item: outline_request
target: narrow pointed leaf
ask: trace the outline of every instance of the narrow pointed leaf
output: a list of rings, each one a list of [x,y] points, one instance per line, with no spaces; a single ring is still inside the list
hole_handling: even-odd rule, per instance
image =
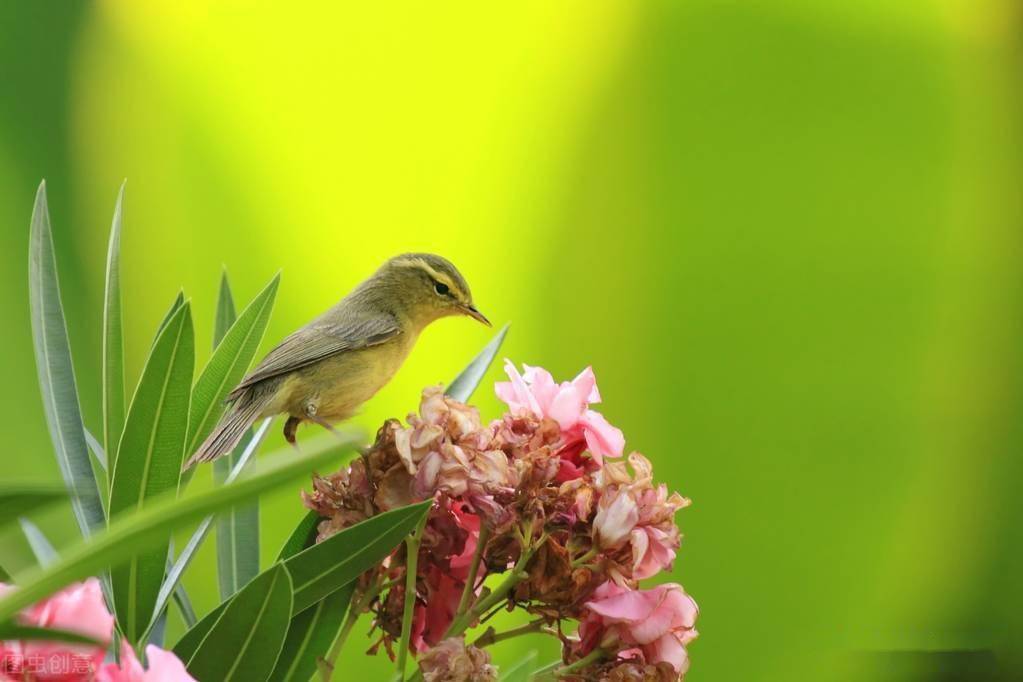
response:
[[[141,550],[166,544],[170,532],[256,496],[267,490],[303,477],[334,462],[341,451],[349,449],[362,438],[350,436],[343,440],[305,448],[305,454],[297,455],[290,449],[261,461],[256,470],[227,485],[182,499],[169,494],[149,505],[141,511],[112,520],[110,527],[92,538],[64,549],[59,560],[46,569],[35,569],[16,576],[18,587],[0,596],[0,622],[10,619],[22,609],[58,591],[70,583],[97,574],[108,566],[122,563]]]
[[[344,622],[356,582],[352,582],[291,619],[285,644],[270,679],[275,681],[292,680],[305,682],[310,679],[317,667],[317,659],[326,655]],[[322,518],[311,510],[303,519],[281,549],[277,561],[284,561],[315,544],[318,525]]]
[[[534,649],[516,663],[500,673],[500,682],[529,682],[538,657],[538,652]]]
[[[26,518],[19,518],[19,523],[31,550],[39,566],[44,567],[48,566],[54,563],[58,557],[58,553],[40,529],[33,522]]]
[[[356,582],[352,581],[342,588],[320,601],[314,606],[293,617],[290,622],[285,642],[274,669],[269,678],[275,682],[307,682],[317,670],[317,660],[327,655],[345,620]]]
[[[0,483],[0,525],[11,522],[19,516],[24,515],[49,505],[68,499],[68,494],[64,486],[35,483]]]
[[[154,345],[160,334],[164,329],[173,317],[184,304],[185,300],[183,291],[179,291],[174,300],[171,306],[160,323],[158,327],[156,336],[154,338]]]
[[[88,447],[93,454],[96,460],[104,471],[108,471],[108,462],[105,449],[87,428],[84,433],[87,444]]]
[[[326,597],[340,590],[388,556],[419,523],[432,505],[432,500],[379,514],[342,531],[324,541],[292,555],[286,556],[286,551],[297,547],[300,534],[293,534],[282,552],[278,562],[286,566],[291,574],[295,593],[293,616],[300,614]],[[198,644],[231,602],[229,600],[220,604],[183,635],[174,650],[187,652]],[[296,572],[303,576],[303,584],[299,584],[295,576]]]
[[[213,680],[255,682],[266,680],[273,669],[286,637],[292,610],[292,586],[288,571],[283,565],[278,564],[244,587],[232,600],[195,650],[185,655],[183,651],[175,650],[184,663],[190,675],[201,680]]]
[[[194,358],[193,335],[189,304],[184,303],[174,314],[160,333],[148,359],[127,416],[114,467],[109,506],[111,517],[144,508],[150,499],[178,488],[188,416],[190,388]],[[167,562],[167,547],[162,547],[139,554],[126,564],[113,569],[111,573],[115,612],[120,628],[130,642],[138,643],[151,620]]]
[[[227,394],[243,377],[260,343],[268,321],[279,282],[279,275],[275,277],[242,313],[220,342],[196,383],[193,391],[186,452],[191,455],[213,428],[223,412],[223,400]]]
[[[284,544],[278,555],[277,561],[282,561],[313,545],[317,534],[317,527],[322,518],[314,511],[307,512]]]
[[[295,590],[295,614],[299,613],[350,582],[385,558],[417,525],[430,509],[432,500],[379,514],[340,532],[286,560],[285,564],[292,576]]]
[[[197,623],[198,619],[190,598],[183,585],[179,584],[175,587],[173,595],[174,601],[178,609],[179,614],[187,627],[191,627]]]
[[[202,520],[186,544],[181,553],[169,568],[160,587],[154,612],[159,613],[166,605],[171,596],[180,585],[180,580],[208,533],[214,518],[210,516]],[[242,474],[266,435],[272,420],[268,417],[257,430],[248,447],[228,477],[225,483],[230,484]],[[194,619],[189,625],[195,625]]]
[[[0,640],[46,641],[95,645],[101,644],[94,639],[81,634],[65,630],[21,625],[16,623],[0,623]]]
[[[61,300],[44,182],[38,189],[31,223],[29,271],[31,315],[36,362],[46,418],[61,474],[72,497],[72,509],[83,537],[88,537],[104,525],[105,518],[85,439],[65,319]]]
[[[483,378],[498,352],[508,331],[509,325],[505,324],[494,337],[458,376],[454,380],[444,392],[449,396],[461,402],[467,402]]]
[[[217,307],[215,313],[213,344],[215,350],[237,318],[236,309],[226,269],[222,273],[218,296]]]
[[[280,276],[275,278],[236,321],[234,304],[226,271],[222,276],[214,329],[214,355],[193,391],[193,399],[191,424],[196,430],[188,451],[196,449],[223,413],[223,400],[227,392],[240,380],[251,361],[266,328]],[[228,598],[259,573],[259,516],[258,503],[233,509],[217,517],[217,535],[218,581],[221,599]],[[252,436],[250,430],[230,455],[220,458],[213,463],[215,481],[220,485],[243,454]],[[209,400],[208,407],[203,407],[204,400]],[[204,417],[206,424],[200,424]]]
[[[156,619],[152,626],[142,640],[147,644],[152,644],[164,649],[168,615],[165,609]]]
[[[10,573],[0,564],[0,582],[10,583],[12,579]]]
[[[123,183],[118,194],[111,226],[107,257],[104,307],[103,348],[103,432],[105,448],[115,457],[125,420],[124,357],[120,281],[120,241],[125,187]]]

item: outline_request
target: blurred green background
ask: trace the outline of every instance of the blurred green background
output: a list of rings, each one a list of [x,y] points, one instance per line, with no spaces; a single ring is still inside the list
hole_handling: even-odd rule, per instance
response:
[[[284,276],[266,348],[331,304],[391,254],[431,250],[453,259],[472,284],[479,306],[493,321],[513,323],[505,354],[567,378],[592,363],[606,401],[601,409],[655,465],[658,476],[694,501],[678,518],[686,538],[673,574],[701,604],[700,637],[691,647],[691,680],[872,679],[915,671],[878,652],[974,651],[1011,669],[1023,637],[1021,304],[1023,300],[1021,11],[1014,0],[563,2],[303,6],[46,2],[0,3],[0,308],[4,478],[58,478],[39,400],[28,317],[27,238],[34,188],[45,176],[86,423],[99,430],[100,319],[105,245],[117,187],[128,177],[123,262],[129,375],[134,382],[159,320],[181,286],[193,300],[199,349],[209,347],[219,270],[226,265],[241,306],[280,268]],[[428,330],[402,372],[355,420],[366,429],[415,408],[422,386],[449,380],[490,336],[468,320],[450,319]],[[295,489],[262,499],[263,559],[268,562],[303,511]],[[216,603],[212,540],[185,580],[202,612]],[[385,679],[391,665],[352,646],[344,659],[345,679]],[[547,642],[522,638],[495,648],[497,663],[513,662]],[[75,535],[68,510],[54,510],[43,523],[57,544]],[[1,546],[8,563],[28,562],[25,547],[10,533]],[[498,403],[488,387],[475,396],[485,416],[496,416]],[[926,679],[937,679],[959,663],[942,664]]]

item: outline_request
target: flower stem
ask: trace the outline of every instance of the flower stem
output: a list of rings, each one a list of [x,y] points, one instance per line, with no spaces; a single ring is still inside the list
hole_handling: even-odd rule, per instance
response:
[[[541,618],[524,625],[499,633],[496,632],[493,627],[488,628],[487,631],[473,642],[473,646],[479,647],[483,647],[519,636],[532,633],[541,632],[547,619]]]
[[[595,546],[585,553],[572,561],[570,565],[574,568],[584,564],[596,556],[598,552]]]
[[[525,566],[536,550],[536,545],[522,548],[519,559],[504,581],[499,585],[488,595],[481,599],[466,612],[456,618],[452,623],[445,634],[445,638],[460,635],[475,621],[482,615],[505,599],[508,593],[520,582],[528,576],[524,571]]]
[[[401,637],[397,659],[397,681],[402,682],[405,678],[405,672],[411,635],[411,629],[415,605],[418,556],[423,529],[427,519],[425,515],[415,531],[406,538],[406,579]]]
[[[378,580],[374,580],[354,605],[350,606],[346,620],[326,657],[318,660],[318,666],[323,682],[330,682],[335,666],[336,661],[350,633],[362,612],[366,609],[380,591],[382,587]]]
[[[565,676],[598,661],[606,656],[606,652],[602,649],[596,648],[587,655],[571,664],[562,667],[555,670],[554,675],[556,678]]]
[[[469,572],[460,600],[456,613],[460,615],[464,613],[475,596],[476,583],[480,564],[490,533],[489,527],[485,524],[481,524],[476,548],[469,568]]]

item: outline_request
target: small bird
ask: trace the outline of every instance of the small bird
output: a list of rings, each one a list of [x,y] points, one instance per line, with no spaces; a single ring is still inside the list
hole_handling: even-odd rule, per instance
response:
[[[283,429],[286,440],[294,446],[296,429],[301,422],[310,421],[333,431],[332,424],[350,417],[393,377],[411,350],[421,331],[430,323],[445,316],[467,315],[490,327],[490,321],[475,307],[468,284],[453,264],[443,257],[425,253],[410,253],[393,257],[336,305],[279,343],[227,396],[228,408],[214,429],[187,462],[185,470],[199,462],[211,461],[231,451],[255,420],[286,412],[289,416]]]

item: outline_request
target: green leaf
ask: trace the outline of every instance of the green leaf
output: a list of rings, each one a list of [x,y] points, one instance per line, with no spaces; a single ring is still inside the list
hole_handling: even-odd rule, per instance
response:
[[[316,669],[317,659],[326,655],[343,625],[356,582],[352,582],[319,602],[315,607],[306,610],[292,618],[285,644],[271,677],[274,681],[283,680],[308,681]],[[321,519],[315,512],[309,511],[281,549],[277,561],[283,561],[315,544],[318,525]]]
[[[210,397],[207,424],[198,428],[189,452],[196,449],[221,416],[223,399],[227,391],[241,379],[257,348],[268,321],[279,279],[278,275],[243,313],[236,323],[234,304],[226,271],[222,276],[214,329],[214,355],[193,391],[192,418],[189,425],[195,426],[202,415],[201,400]],[[233,509],[217,517],[217,537],[218,581],[221,599],[227,599],[259,573],[259,516],[258,503]],[[240,459],[252,436],[250,430],[230,455],[217,459],[213,464],[215,481],[220,485]],[[200,392],[205,378],[207,387],[208,397]]]
[[[263,336],[272,308],[279,282],[278,274],[240,315],[219,344],[195,385],[192,396],[186,452],[191,455],[214,427],[222,414],[224,397],[241,380],[253,357]]]
[[[187,426],[190,390],[194,356],[192,324],[189,305],[185,302],[171,317],[154,344],[129,409],[114,466],[109,507],[111,517],[131,511],[143,509],[151,498],[169,491],[177,491],[182,464],[184,439]],[[139,643],[144,630],[152,619],[157,596],[166,566],[168,550],[164,547],[138,554],[126,564],[113,569],[111,573],[115,614],[122,632],[133,643]]]
[[[21,517],[19,523],[31,550],[38,564],[43,567],[50,565],[55,562],[58,557],[56,550],[38,527],[31,520]]]
[[[175,652],[185,664],[190,675],[201,680],[241,680],[248,682],[266,680],[273,669],[286,637],[292,609],[292,585],[288,570],[282,565],[278,564],[244,587],[231,601],[194,651],[188,652],[175,648]]]
[[[429,500],[377,515],[339,532],[329,538],[302,551],[285,561],[293,580],[295,591],[295,614],[300,613],[355,579],[390,554],[427,514],[433,503]]]
[[[67,490],[63,486],[37,483],[0,482],[0,525],[10,522],[19,516],[24,515],[68,498]]]
[[[215,316],[213,340],[213,348],[216,349],[230,328],[235,322],[237,318],[235,306],[226,269],[222,273]]]
[[[154,338],[154,346],[161,332],[162,332],[173,317],[184,304],[184,295],[183,291],[179,291],[174,300],[171,306],[165,315],[158,327],[156,336]]]
[[[50,641],[96,645],[101,643],[88,636],[66,630],[26,626],[10,622],[0,623],[0,640],[21,640]]]
[[[277,682],[307,682],[316,671],[318,659],[326,656],[339,632],[345,620],[355,586],[355,580],[291,619],[285,642],[274,669],[269,678]]]
[[[42,182],[37,193],[31,223],[29,272],[31,315],[36,362],[46,418],[61,474],[71,496],[72,510],[84,538],[104,527],[105,518],[85,439],[65,319],[61,301],[46,195],[45,182]]]
[[[481,381],[497,354],[504,340],[510,325],[506,323],[495,336],[454,380],[445,391],[447,395],[461,402],[467,402]]]
[[[298,615],[331,594],[343,588],[364,572],[381,562],[420,521],[432,505],[432,500],[379,514],[342,531],[322,542],[311,546],[292,555],[286,553],[298,547],[301,532],[293,533],[277,561],[287,567],[292,576],[295,598],[293,616]],[[186,652],[195,647],[230,602],[229,600],[220,604],[184,635],[174,651],[180,647]],[[297,572],[305,576],[305,585],[300,585],[295,576]],[[308,528],[309,514],[299,526]]]
[[[520,660],[508,668],[500,674],[500,682],[528,682],[532,676],[531,673],[535,666],[536,661],[538,657],[538,652],[533,650]]]
[[[280,551],[277,560],[282,561],[315,544],[315,540],[317,533],[317,527],[322,518],[315,511],[309,511],[299,523]]]
[[[179,582],[201,544],[207,535],[213,521],[213,517],[209,516],[203,519],[186,544],[181,553],[168,570],[159,591],[155,608],[156,613],[162,611],[171,596],[180,586]],[[245,470],[255,451],[264,438],[272,421],[271,417],[267,418],[260,426],[239,462],[229,475],[226,482],[229,484],[240,476]],[[194,619],[189,625],[195,625]]]
[[[108,471],[108,461],[105,449],[91,433],[88,429],[84,429],[84,433],[87,445],[90,450],[93,454],[100,466],[104,471]]]
[[[11,583],[12,579],[8,571],[0,564],[0,582]]]
[[[120,283],[120,244],[125,184],[122,183],[115,206],[108,246],[105,287],[103,341],[103,432],[105,448],[115,459],[125,420],[124,351]]]
[[[36,569],[19,576],[18,588],[0,595],[0,622],[11,618],[22,609],[58,591],[70,583],[97,574],[109,566],[122,563],[141,550],[167,544],[170,532],[256,496],[265,491],[322,469],[337,460],[339,448],[350,449],[362,439],[358,436],[350,435],[340,441],[327,442],[316,448],[306,446],[304,454],[296,455],[291,448],[260,462],[259,467],[232,483],[182,499],[169,494],[147,506],[142,511],[113,520],[109,528],[90,539],[64,549],[59,560],[46,569]]]

